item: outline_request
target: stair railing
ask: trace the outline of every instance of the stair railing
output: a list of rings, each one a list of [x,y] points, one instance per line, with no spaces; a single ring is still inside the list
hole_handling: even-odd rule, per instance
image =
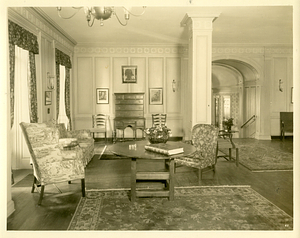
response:
[[[246,126],[246,125],[250,123],[250,121],[253,121],[251,120],[255,121],[256,119],[256,115],[254,115],[244,123],[241,127],[242,128]]]

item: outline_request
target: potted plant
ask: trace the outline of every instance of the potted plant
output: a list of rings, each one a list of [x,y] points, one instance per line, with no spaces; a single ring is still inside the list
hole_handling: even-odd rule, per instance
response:
[[[225,131],[226,131],[230,132],[231,130],[232,125],[233,127],[233,120],[235,119],[231,118],[227,118],[229,119],[225,119],[223,122],[223,124]]]
[[[167,126],[163,126],[157,125],[156,127],[154,124],[151,128],[147,128],[145,131],[146,134],[148,139],[151,144],[160,143],[165,143],[167,142],[169,137],[171,134],[171,129],[167,128]]]

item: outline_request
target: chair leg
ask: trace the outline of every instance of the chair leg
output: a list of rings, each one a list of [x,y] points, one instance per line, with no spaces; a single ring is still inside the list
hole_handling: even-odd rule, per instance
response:
[[[216,172],[216,168],[215,164],[211,166],[213,167],[213,172],[215,173]]]
[[[68,181],[68,184],[71,184],[71,181]]]
[[[82,193],[82,197],[85,197],[85,179],[81,179],[81,183]]]
[[[31,192],[32,194],[34,192],[36,183],[37,180],[35,176],[34,175],[34,179]]]
[[[41,205],[44,193],[45,185],[43,185],[41,186],[40,197],[38,203],[38,205]]]
[[[199,185],[202,179],[202,169],[199,168],[198,171],[198,183]]]

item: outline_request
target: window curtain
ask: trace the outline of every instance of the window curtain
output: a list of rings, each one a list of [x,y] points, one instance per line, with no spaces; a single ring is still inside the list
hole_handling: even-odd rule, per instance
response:
[[[29,88],[29,92],[30,106],[29,105],[30,113],[30,122],[38,122],[37,111],[37,96],[36,77],[35,54],[39,54],[39,47],[38,42],[36,36],[15,23],[9,20],[8,21],[9,50],[10,75],[10,106],[11,126],[12,128],[14,121],[14,105],[15,83],[15,45],[25,50],[29,51],[30,78]]]
[[[66,128],[69,128],[69,119],[66,114],[66,109],[65,104],[66,106],[65,97],[65,85],[66,73],[65,66],[59,65],[60,75],[60,95],[59,106],[58,123],[64,123]]]
[[[66,115],[68,119],[68,130],[72,130],[71,116],[70,103],[70,70],[72,67],[71,61],[69,56],[61,51],[57,49],[55,49],[56,66],[57,94],[56,108],[57,116],[58,120],[60,118],[60,114],[66,114]],[[60,77],[61,71],[61,66],[64,66],[65,73],[64,74],[64,89],[61,89],[62,86],[60,82],[61,82],[61,75]],[[60,103],[64,103],[65,110],[64,111],[60,111],[62,106],[60,106]],[[64,100],[61,100],[62,97],[64,97]],[[61,93],[61,91],[62,90],[65,92]]]
[[[29,58],[29,52],[15,45],[15,68],[14,73],[15,77],[14,80],[15,84],[14,91],[15,95],[14,100],[15,109],[14,107],[14,121],[13,125],[11,129],[11,133],[12,157],[12,166],[16,168],[22,168],[22,163],[23,159],[30,158],[30,154],[26,145],[24,138],[23,138],[21,129],[19,126],[19,122],[30,122],[30,82],[31,74]]]

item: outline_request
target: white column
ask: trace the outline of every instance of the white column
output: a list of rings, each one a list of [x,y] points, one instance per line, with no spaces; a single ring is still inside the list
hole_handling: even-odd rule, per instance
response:
[[[186,98],[185,105],[191,112],[184,116],[187,117],[184,123],[184,127],[187,135],[193,125],[200,123],[203,124],[211,124],[211,117],[212,111],[211,107],[212,103],[211,74],[212,60],[212,38],[213,22],[220,14],[191,14],[187,13],[183,19],[181,25],[188,28],[189,40],[189,55],[188,82],[190,85],[187,89],[186,95],[191,95]]]

